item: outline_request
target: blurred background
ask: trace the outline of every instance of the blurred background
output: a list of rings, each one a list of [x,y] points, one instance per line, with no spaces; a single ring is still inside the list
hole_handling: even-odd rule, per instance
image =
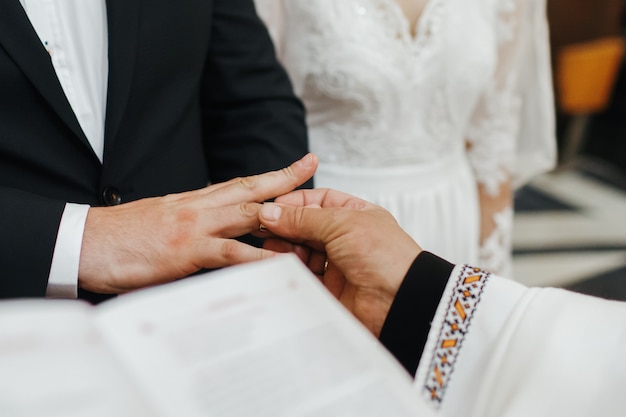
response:
[[[552,61],[556,104],[559,163],[555,171],[537,178],[517,192],[514,237],[514,278],[529,285],[561,287],[606,298],[626,300],[626,67],[624,63],[624,40],[626,36],[626,15],[625,0],[548,0],[548,15],[551,31]]]

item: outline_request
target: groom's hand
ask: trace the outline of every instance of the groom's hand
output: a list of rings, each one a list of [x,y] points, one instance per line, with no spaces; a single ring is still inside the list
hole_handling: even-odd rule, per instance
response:
[[[112,207],[90,208],[86,221],[79,270],[79,286],[87,290],[100,293],[120,293],[169,281],[186,276],[203,268],[213,268],[262,259],[275,254],[269,251],[253,247],[232,239],[259,229],[258,212],[261,206],[260,202],[288,192],[311,178],[317,167],[318,161],[314,155],[308,154],[300,160],[281,170],[244,178],[239,178],[193,191],[161,197],[144,199]]]

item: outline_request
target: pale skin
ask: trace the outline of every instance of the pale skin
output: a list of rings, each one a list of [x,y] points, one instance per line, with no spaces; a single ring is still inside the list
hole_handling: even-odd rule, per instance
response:
[[[380,207],[350,195],[327,189],[299,190],[277,198],[275,203],[265,203],[259,213],[259,221],[275,236],[266,239],[265,248],[278,252],[295,252],[302,260],[321,280],[331,293],[375,335],[379,335],[389,310],[402,281],[421,248],[410,236],[403,231],[390,213]],[[327,257],[329,266],[324,269],[324,261]]]
[[[404,14],[411,29],[411,35],[416,36],[415,29],[418,21],[428,1],[429,0],[394,0],[398,5]]]
[[[79,267],[79,287],[98,293],[121,293],[182,278],[203,268],[215,268],[264,259],[276,255],[270,251],[253,247],[232,239],[259,229],[258,213],[263,201],[287,193],[311,178],[317,167],[318,161],[316,156],[309,154],[283,170],[237,179],[188,192],[140,200],[113,207],[95,207],[89,209],[84,232]]]

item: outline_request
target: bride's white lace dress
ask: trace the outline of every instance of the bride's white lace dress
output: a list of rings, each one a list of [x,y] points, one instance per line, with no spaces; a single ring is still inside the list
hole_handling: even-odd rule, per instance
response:
[[[258,12],[268,25],[280,59],[287,69],[295,89],[307,108],[311,150],[319,156],[321,163],[315,178],[317,187],[331,187],[361,196],[390,210],[399,222],[424,248],[455,262],[478,264],[505,274],[510,258],[510,241],[512,217],[510,206],[490,214],[496,227],[479,246],[480,216],[478,184],[485,193],[497,196],[503,184],[512,182],[516,187],[534,174],[551,168],[554,160],[553,105],[545,8],[545,0],[429,0],[414,29],[395,0],[256,0]]]

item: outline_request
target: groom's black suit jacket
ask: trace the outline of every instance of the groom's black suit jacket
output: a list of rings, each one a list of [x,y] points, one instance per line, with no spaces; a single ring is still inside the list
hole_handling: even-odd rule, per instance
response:
[[[104,160],[101,164],[86,139],[57,79],[49,55],[42,45],[18,0],[0,0],[0,297],[44,296],[59,222],[66,202],[85,203],[93,206],[109,204],[116,190],[123,202],[199,188],[209,183],[280,168],[307,153],[307,142],[302,105],[293,95],[287,76],[277,62],[267,32],[255,13],[252,0],[107,0],[109,40],[109,73],[106,115]]]

